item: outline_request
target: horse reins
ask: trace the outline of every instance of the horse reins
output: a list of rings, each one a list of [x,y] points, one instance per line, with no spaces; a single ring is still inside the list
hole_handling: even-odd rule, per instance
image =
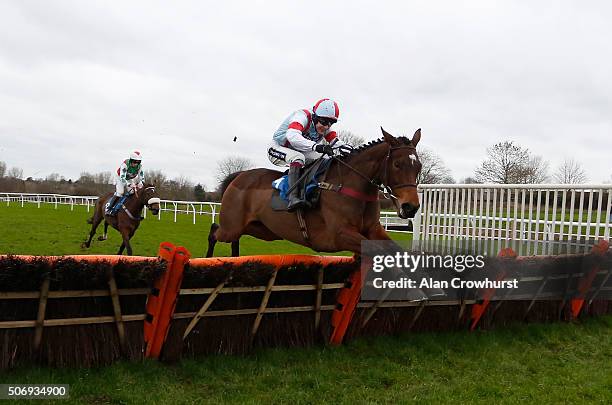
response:
[[[389,178],[389,168],[388,163],[393,151],[401,149],[416,149],[412,146],[405,145],[407,146],[395,146],[397,147],[390,146],[386,156],[385,156],[382,167],[384,172],[384,179],[380,182],[375,182],[380,170],[372,179],[350,165],[335,156],[333,157],[335,160],[363,178],[369,183],[377,188],[378,191],[382,192],[384,197],[387,199],[398,199],[393,193],[393,189],[397,190],[398,188],[412,187],[416,188],[419,184],[415,183],[403,183],[391,186],[386,185]],[[348,195],[358,198],[354,195]]]
[[[135,221],[140,221],[145,218],[143,217],[136,218],[122,202],[121,207],[125,212],[128,216],[131,219]],[[137,188],[135,189],[134,190],[134,196],[138,199],[140,198],[138,192],[138,188]],[[152,189],[155,190],[155,187],[151,186],[144,188],[143,192],[148,189]],[[148,203],[144,205],[148,206]]]

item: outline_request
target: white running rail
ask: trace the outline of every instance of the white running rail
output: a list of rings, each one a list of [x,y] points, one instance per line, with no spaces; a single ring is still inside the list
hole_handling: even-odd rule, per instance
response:
[[[611,231],[612,184],[588,185],[540,184],[535,185],[525,184],[516,185],[498,184],[445,184],[419,186],[421,193],[421,210],[413,238],[425,241],[437,241],[459,239],[470,239],[488,243],[496,240],[500,246],[518,247],[518,254],[538,254],[530,249],[532,245],[520,242],[535,241],[550,242],[547,246],[553,246],[555,241],[562,241],[574,244],[576,252],[592,246],[599,239],[609,240]],[[527,251],[520,251],[524,246]]]

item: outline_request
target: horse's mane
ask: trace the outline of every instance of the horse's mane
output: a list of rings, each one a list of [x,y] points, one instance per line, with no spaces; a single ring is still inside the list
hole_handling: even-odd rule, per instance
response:
[[[350,158],[355,156],[359,154],[364,151],[368,150],[373,147],[380,144],[385,142],[384,136],[380,138],[358,146],[353,149],[351,153],[339,158],[343,160]],[[395,138],[402,144],[405,145],[411,145],[411,140],[406,137],[403,136]]]
[[[242,171],[237,171],[226,176],[222,182],[220,184],[218,189],[220,193],[221,198],[229,185],[238,175],[242,173]]]

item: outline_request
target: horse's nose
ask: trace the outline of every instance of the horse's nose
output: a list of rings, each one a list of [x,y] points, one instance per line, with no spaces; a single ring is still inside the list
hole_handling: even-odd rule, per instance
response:
[[[408,202],[401,205],[401,209],[400,216],[404,219],[410,218],[414,218],[414,217],[420,206],[419,204],[415,205],[409,202]]]

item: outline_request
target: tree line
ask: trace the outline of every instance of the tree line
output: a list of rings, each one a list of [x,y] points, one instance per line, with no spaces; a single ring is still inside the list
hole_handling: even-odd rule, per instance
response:
[[[506,140],[495,144],[486,149],[487,156],[475,169],[473,175],[460,180],[461,183],[535,184],[550,182],[565,184],[576,184],[585,183],[588,179],[581,164],[573,158],[566,158],[551,174],[549,162],[539,156],[533,155],[529,150],[510,140]],[[5,162],[0,161],[0,192],[53,193],[75,195],[100,195],[114,190],[114,175],[110,172],[91,173],[83,171],[77,180],[67,179],[57,173],[53,173],[43,178],[34,179],[30,177],[23,179],[23,169],[16,167],[9,168]],[[170,179],[160,170],[145,171],[146,180],[156,185],[162,198],[176,200],[205,201],[220,201],[220,194],[219,188],[208,191],[201,183],[194,184],[190,179],[183,176]],[[431,149],[418,146],[417,150],[422,166],[422,170],[418,179],[419,183],[430,184],[455,183],[454,177],[442,158]],[[236,156],[228,156],[218,161],[214,175],[219,185],[228,174],[256,167],[254,162],[247,158]],[[353,146],[365,144],[365,139],[347,130],[343,130],[338,133],[340,139]],[[612,174],[609,181],[612,182]]]
[[[7,166],[5,162],[0,161],[0,192],[11,192],[45,194],[55,194],[78,195],[99,196],[114,191],[115,174],[107,171],[96,173],[82,172],[77,180],[68,179],[57,173],[53,173],[43,178],[35,178],[29,177],[23,180],[23,171],[17,167],[6,171]],[[159,194],[162,199],[193,201],[218,201],[220,196],[214,191],[207,191],[204,185],[199,183],[195,184],[189,179],[183,176],[170,179],[160,170],[145,170],[145,177],[146,181],[155,185]]]

